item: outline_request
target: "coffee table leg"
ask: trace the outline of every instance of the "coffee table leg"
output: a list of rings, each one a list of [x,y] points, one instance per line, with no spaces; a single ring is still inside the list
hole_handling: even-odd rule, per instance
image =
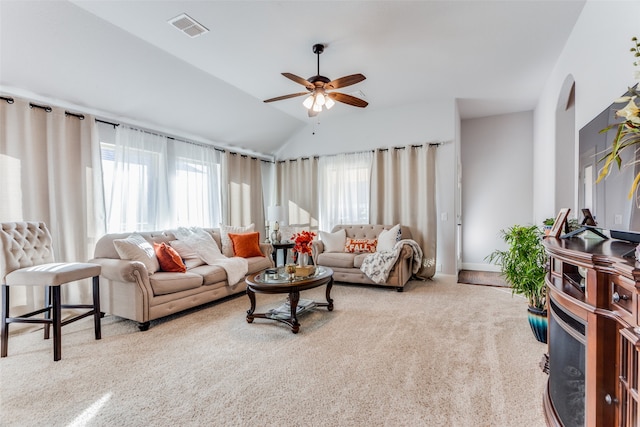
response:
[[[327,306],[328,311],[332,311],[334,307],[333,306],[333,299],[330,298],[330,292],[332,288],[333,283],[334,281],[332,276],[331,278],[327,285],[326,290],[326,297],[328,305]]]
[[[291,309],[290,315],[292,324],[291,327],[293,333],[298,333],[299,331],[300,325],[297,318],[297,307],[299,300],[299,295],[300,295],[299,291],[293,291],[289,293],[290,307],[290,311]]]
[[[251,305],[249,310],[247,311],[247,315],[246,319],[248,323],[252,323],[254,319],[253,313],[254,313],[256,305],[255,293],[248,287],[246,289],[246,293],[250,300]]]

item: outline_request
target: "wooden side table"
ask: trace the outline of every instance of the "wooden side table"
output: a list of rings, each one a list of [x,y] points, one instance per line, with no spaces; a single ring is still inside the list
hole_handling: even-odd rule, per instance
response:
[[[274,263],[274,264],[277,268],[277,255],[279,250],[283,250],[284,260],[284,264],[288,263],[287,262],[288,250],[294,247],[295,246],[294,242],[287,241],[283,241],[279,243],[272,243],[272,245],[274,249],[272,255]]]

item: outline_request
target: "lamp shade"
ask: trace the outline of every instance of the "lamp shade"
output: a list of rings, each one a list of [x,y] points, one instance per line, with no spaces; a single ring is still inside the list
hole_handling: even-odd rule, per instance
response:
[[[267,212],[267,220],[276,222],[274,221],[282,222],[285,220],[284,213],[284,209],[280,206],[269,206]]]
[[[304,108],[310,109],[312,106],[314,102],[314,97],[315,96],[311,95],[304,100],[303,105],[306,107]]]
[[[325,105],[324,105],[326,109],[328,109],[332,108],[335,104],[335,102],[330,97],[326,97]]]

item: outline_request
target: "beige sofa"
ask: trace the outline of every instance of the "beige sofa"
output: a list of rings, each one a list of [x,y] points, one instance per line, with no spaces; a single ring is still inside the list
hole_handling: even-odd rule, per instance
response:
[[[369,253],[330,252],[326,252],[324,243],[320,240],[313,240],[312,245],[312,253],[313,261],[317,265],[330,267],[334,272],[334,280],[340,282],[379,285],[391,287],[395,287],[398,292],[402,292],[405,285],[413,275],[415,260],[413,250],[409,245],[403,245],[400,254],[385,283],[377,283],[372,280],[360,270],[364,259]],[[355,224],[357,225],[338,225],[333,228],[332,234],[341,229],[345,230],[347,238],[356,239],[377,239],[381,231],[390,229],[394,226],[384,225]],[[413,238],[408,227],[401,226],[401,240]]]
[[[148,330],[150,321],[232,295],[244,292],[246,288],[245,280],[241,280],[236,283],[228,283],[225,270],[220,266],[208,264],[193,266],[199,262],[191,263],[186,259],[187,271],[184,273],[159,271],[150,275],[142,262],[121,259],[114,245],[113,240],[126,238],[132,233],[106,234],[96,244],[94,258],[90,262],[100,264],[102,268],[100,278],[101,311],[139,322],[139,330]],[[267,268],[273,267],[272,254],[273,247],[269,244],[261,243],[260,248],[264,256],[248,258],[248,275]],[[177,239],[173,230],[152,232],[138,232],[150,243],[170,242]],[[217,244],[221,248],[221,237],[218,229],[204,229],[212,235]]]

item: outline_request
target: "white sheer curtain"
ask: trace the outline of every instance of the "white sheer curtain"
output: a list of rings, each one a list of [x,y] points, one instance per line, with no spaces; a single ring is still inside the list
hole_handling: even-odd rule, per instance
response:
[[[170,183],[169,188],[173,214],[172,222],[174,226],[189,226],[198,225],[204,227],[217,227],[221,220],[221,193],[220,152],[213,148],[176,140],[169,140],[169,154],[170,164],[169,169]]]
[[[105,202],[108,221],[108,232],[151,231],[186,226],[217,227],[221,219],[221,155],[214,147],[182,141],[122,125],[114,126],[105,123],[99,125],[101,145]]]
[[[265,238],[264,226],[265,222],[262,181],[261,159],[255,158],[230,152],[225,152],[222,157],[223,201],[223,224],[237,226],[247,226],[251,223],[255,223],[255,230],[261,232],[261,241]]]
[[[264,207],[264,212],[267,212],[269,207],[276,205],[276,170],[275,163],[270,161],[261,161],[261,168],[263,189]]]
[[[408,146],[376,151],[372,173],[371,202],[370,218],[372,223],[393,225],[398,223],[410,227],[413,239],[422,247],[424,253],[423,264],[418,276],[428,278],[435,274],[435,267],[437,224],[436,219],[435,178],[435,170],[436,146],[425,144],[417,146]]]
[[[318,173],[319,221],[319,230],[330,231],[336,224],[365,224],[369,222],[369,204],[371,169],[373,157],[372,151],[357,153],[319,157],[318,165]]]
[[[52,234],[56,261],[86,261],[92,257],[95,242],[104,232],[101,204],[101,186],[95,187],[95,176],[99,176],[99,150],[94,118],[86,114],[83,120],[75,116],[66,114],[63,108],[49,107],[50,112],[38,107],[30,107],[29,101],[15,98],[13,105],[0,99],[0,222],[29,221],[44,221]],[[42,306],[43,290],[36,287],[14,287],[11,296],[11,315],[17,315]],[[90,283],[84,281],[63,287],[63,300],[68,303],[87,303],[91,301]]]
[[[171,226],[168,197],[167,166],[167,137],[154,134],[120,124],[115,130],[115,137],[111,144],[102,139],[102,163],[107,223],[108,232],[160,230]]]
[[[299,158],[278,162],[276,166],[277,185],[276,204],[285,208],[289,225],[295,228],[302,228],[314,230],[318,230],[318,218],[319,214],[317,190],[318,186],[318,158]]]

